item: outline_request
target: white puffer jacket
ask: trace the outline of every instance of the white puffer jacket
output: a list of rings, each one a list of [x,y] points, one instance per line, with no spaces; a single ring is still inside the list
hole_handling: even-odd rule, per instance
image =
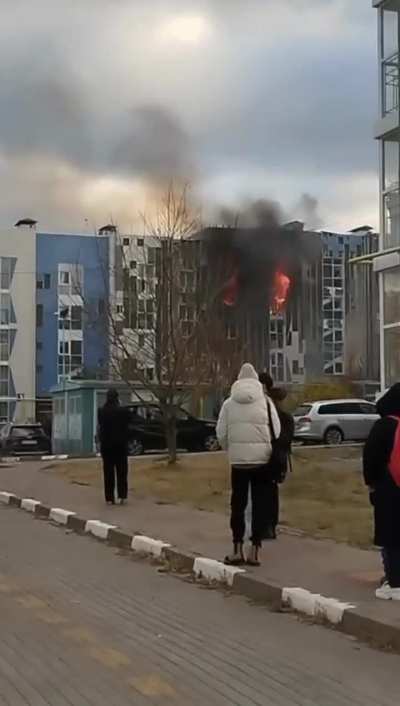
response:
[[[233,384],[230,397],[223,404],[217,424],[217,436],[221,448],[228,451],[229,458],[231,465],[240,466],[260,466],[265,464],[269,461],[272,449],[267,400],[255,369],[251,364],[246,363],[242,367],[237,381]],[[275,435],[277,439],[281,431],[281,426],[275,406],[268,398]]]

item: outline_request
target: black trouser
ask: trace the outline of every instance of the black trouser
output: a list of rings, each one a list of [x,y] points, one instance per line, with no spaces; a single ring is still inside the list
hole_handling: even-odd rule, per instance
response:
[[[400,548],[396,548],[384,547],[384,561],[386,576],[386,578],[391,588],[400,588]]]
[[[257,467],[253,469],[244,468],[239,466],[233,466],[231,478],[232,486],[231,509],[231,526],[233,537],[233,543],[238,544],[243,542],[245,534],[245,513],[248,501],[249,493],[249,485],[251,490],[252,506],[252,536],[251,540],[254,545],[260,546],[265,529],[265,518],[266,490],[267,486],[264,467]]]
[[[267,529],[270,528],[275,529],[279,522],[279,486],[276,481],[272,481],[267,479],[266,484],[266,491],[265,522]]]
[[[104,489],[106,502],[114,502],[115,498],[115,474],[117,479],[117,490],[119,499],[126,500],[128,493],[128,458],[126,452],[122,451],[108,450],[102,452],[104,479]]]

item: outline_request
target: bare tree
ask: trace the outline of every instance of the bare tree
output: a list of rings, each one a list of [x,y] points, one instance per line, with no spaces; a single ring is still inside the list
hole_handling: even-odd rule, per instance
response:
[[[209,276],[203,243],[192,236],[200,229],[199,218],[190,210],[187,188],[177,191],[171,185],[164,197],[155,221],[144,220],[144,238],[122,239],[120,246],[122,254],[123,286],[122,301],[110,303],[110,340],[112,366],[115,375],[137,392],[138,385],[149,393],[159,406],[165,431],[170,463],[175,463],[177,455],[177,416],[179,409],[194,391],[210,389],[214,382],[223,358],[227,353],[222,344],[221,331],[224,327],[222,312],[212,280]]]

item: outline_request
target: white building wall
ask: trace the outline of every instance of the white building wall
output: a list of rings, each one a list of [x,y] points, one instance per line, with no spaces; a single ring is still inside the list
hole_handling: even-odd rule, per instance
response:
[[[4,420],[5,403],[8,402],[8,417],[20,420],[34,419],[35,413],[36,333],[36,230],[28,228],[15,228],[0,231],[0,258],[16,258],[15,267],[8,289],[4,286],[7,282],[2,280],[0,294],[4,306],[6,306],[9,294],[11,304],[9,322],[4,312],[0,326],[0,332],[10,331],[10,348],[8,360],[4,350],[0,367],[4,369],[3,380],[5,375],[5,368],[9,369],[8,394],[0,394],[0,417]],[[0,392],[5,393],[5,385]],[[3,333],[5,339],[7,334]]]

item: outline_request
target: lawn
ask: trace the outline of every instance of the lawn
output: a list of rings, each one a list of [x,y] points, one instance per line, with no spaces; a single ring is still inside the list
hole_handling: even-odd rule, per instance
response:
[[[372,533],[371,516],[367,493],[361,475],[360,450],[353,447],[343,447],[339,449],[295,449],[293,462],[294,470],[282,488],[281,524],[302,530],[311,535],[330,538],[363,547],[370,546]],[[183,456],[175,467],[168,466],[164,459],[142,458],[131,461],[136,495],[170,503],[183,503],[199,509],[228,514],[229,508],[229,469],[224,453]],[[98,487],[102,487],[101,461],[72,460],[54,466],[54,472],[63,477],[67,482]]]

